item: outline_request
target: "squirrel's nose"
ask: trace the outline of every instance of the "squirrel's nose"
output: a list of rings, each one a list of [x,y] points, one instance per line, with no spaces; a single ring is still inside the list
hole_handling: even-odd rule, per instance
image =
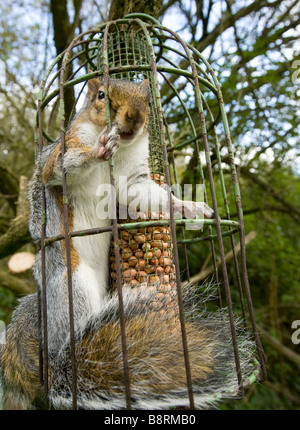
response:
[[[145,116],[141,110],[137,108],[132,108],[126,112],[126,121],[132,125],[138,124],[144,122]]]

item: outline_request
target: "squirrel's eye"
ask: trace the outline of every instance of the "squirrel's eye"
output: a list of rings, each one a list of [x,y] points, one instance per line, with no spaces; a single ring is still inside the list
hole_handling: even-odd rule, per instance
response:
[[[98,99],[101,100],[105,98],[105,93],[103,91],[99,91],[98,94]]]

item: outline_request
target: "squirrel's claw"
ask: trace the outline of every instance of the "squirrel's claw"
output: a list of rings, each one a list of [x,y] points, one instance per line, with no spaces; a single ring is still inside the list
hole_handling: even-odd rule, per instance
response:
[[[214,217],[214,212],[206,203],[202,202],[184,202],[184,214],[187,218],[191,218],[192,219],[200,217],[201,218],[210,219]]]
[[[200,218],[210,219],[214,218],[214,211],[204,202],[182,201],[174,197],[173,198],[175,211],[180,212],[185,218],[189,218],[194,219],[201,217]]]
[[[114,126],[108,135],[106,134],[107,130],[107,129],[104,130],[100,136],[98,140],[98,158],[103,158],[107,160],[112,156],[113,156],[118,149],[120,144],[120,136],[117,132],[115,127]]]
[[[213,209],[209,207],[206,203],[202,202],[197,202],[196,205],[196,212],[201,213],[202,213],[205,219],[210,219],[214,218],[214,213]]]

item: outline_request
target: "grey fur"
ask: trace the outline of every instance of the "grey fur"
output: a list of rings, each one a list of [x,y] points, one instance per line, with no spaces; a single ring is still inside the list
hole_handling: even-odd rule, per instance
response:
[[[234,356],[228,315],[225,308],[215,312],[207,312],[205,305],[205,298],[186,289],[184,293],[185,314],[188,321],[191,317],[199,326],[199,331],[206,327],[212,334],[210,345],[214,351],[214,372],[205,379],[193,381],[193,389],[195,401],[195,406],[199,409],[205,409],[217,406],[222,396],[238,392],[238,386]],[[109,410],[126,408],[125,397],[122,386],[112,387],[110,391],[102,390],[100,384],[82,375],[79,367],[78,372],[79,377],[77,385],[78,393],[77,399],[79,408],[88,409],[104,409]],[[137,409],[163,409],[176,406],[189,407],[189,399],[186,385],[173,391],[163,392],[156,394],[149,387],[145,388],[145,382],[143,379],[140,384],[131,384],[131,392],[132,408]],[[66,346],[52,364],[56,375],[50,390],[50,399],[55,408],[63,409],[72,407],[71,385],[71,370],[69,348]],[[255,354],[255,348],[254,343],[246,334],[238,321],[236,321],[238,337],[238,342],[243,378],[251,373]],[[96,320],[91,320],[89,326],[89,332],[97,331],[101,326],[117,322],[119,315],[119,307],[117,295],[107,299],[103,311]],[[124,296],[124,308],[126,318],[131,318],[148,308],[147,301],[152,299],[152,294],[143,297],[143,308],[137,306],[141,299],[138,293],[126,292]],[[141,363],[129,362],[130,369],[133,374],[146,372],[148,366],[155,366],[155,353],[145,357]],[[167,360],[168,356],[162,345],[157,344],[162,360]],[[203,339],[203,348],[207,348],[206,339]],[[161,374],[161,379],[168,378],[167,374]],[[82,333],[77,341],[84,337],[86,333]],[[182,360],[182,355],[178,354],[178,360]],[[145,327],[145,337],[149,328]],[[205,293],[211,293],[211,287]],[[123,357],[120,357],[120,365]],[[176,354],[176,350],[171,353]],[[191,345],[191,349],[195,346]]]
[[[204,287],[201,294],[190,286],[183,291],[184,305],[186,321],[192,321],[199,326],[199,338],[204,327],[210,331],[209,344],[205,337],[196,345],[192,344],[189,348],[190,353],[196,347],[200,354],[204,352],[200,349],[208,348],[213,350],[213,362],[214,371],[202,380],[193,380],[193,389],[196,408],[201,409],[216,408],[221,398],[237,392],[238,386],[229,320],[226,308],[211,312],[207,311],[206,301],[213,299],[214,285]],[[87,374],[81,367],[81,353],[87,359],[93,352],[78,347],[87,335],[92,340],[94,335],[103,326],[119,324],[119,304],[117,295],[105,297],[103,309],[97,317],[91,317],[84,328],[76,335],[77,355],[77,397],[78,407],[82,409],[99,409],[114,410],[126,408],[123,383],[115,385],[111,384],[108,388],[102,387],[100,379],[95,380],[92,373]],[[22,299],[14,314],[8,330],[13,334],[23,367],[38,375],[38,369],[32,362],[32,351],[28,351],[28,336],[38,339],[39,333],[37,319],[37,296],[33,294]],[[72,370],[70,355],[69,337],[67,336],[59,351],[55,353],[49,352],[49,402],[56,409],[72,409],[72,396],[71,392]],[[189,408],[189,402],[186,383],[177,390],[161,391],[158,395],[151,385],[151,381],[141,377],[139,382],[131,383],[131,396],[133,409],[163,409],[176,406]],[[179,361],[183,359],[182,354],[176,350],[172,351],[165,349],[158,334],[151,352],[140,361],[134,359],[129,361],[130,374],[142,376],[144,372],[146,378],[149,366],[158,372],[157,355],[162,360],[168,360],[169,354],[175,354]],[[154,293],[140,292],[125,289],[123,298],[125,317],[128,321],[148,311]],[[255,356],[255,344],[244,331],[241,324],[237,319],[236,324],[238,345],[242,372],[244,378],[252,373]],[[18,386],[7,386],[4,376],[3,386],[13,399],[27,407],[33,407],[27,393],[20,390]],[[122,371],[122,356],[121,352],[113,366]],[[143,342],[142,338],[131,338],[127,339],[129,348],[137,342]],[[168,374],[161,373],[160,379],[169,378]],[[111,377],[103,372],[101,376],[104,380]],[[148,326],[145,330],[145,336],[153,329]],[[161,330],[168,330],[168,318],[165,325]],[[97,348],[101,348],[101,342],[97,343]],[[89,359],[91,367],[95,364]],[[167,335],[172,337],[172,332]]]

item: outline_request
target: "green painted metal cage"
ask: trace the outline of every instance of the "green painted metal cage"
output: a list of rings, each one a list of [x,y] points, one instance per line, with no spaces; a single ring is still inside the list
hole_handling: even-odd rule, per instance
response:
[[[114,220],[110,228],[117,243],[119,232],[149,226],[170,226],[173,243],[173,254],[178,292],[179,309],[184,343],[184,318],[181,311],[181,286],[204,279],[206,273],[211,273],[218,287],[217,306],[227,307],[232,340],[236,373],[236,384],[233,392],[224,392],[222,387],[209,394],[213,398],[241,397],[245,387],[256,380],[265,379],[265,360],[255,321],[246,264],[245,237],[241,196],[235,164],[234,148],[230,135],[221,89],[214,71],[202,54],[171,30],[164,27],[151,17],[141,14],[130,14],[123,19],[109,22],[77,36],[70,45],[50,66],[41,87],[37,121],[36,143],[38,148],[56,139],[59,135],[64,136],[68,121],[67,96],[68,89],[74,87],[76,98],[71,115],[79,104],[89,79],[97,76],[106,84],[109,78],[132,80],[138,82],[149,79],[151,94],[151,114],[149,127],[150,143],[150,167],[152,175],[159,174],[178,196],[186,178],[192,179],[194,186],[188,189],[192,197],[198,197],[200,192],[202,198],[215,212],[215,219],[176,219],[171,215],[170,221],[163,219],[124,223]],[[242,370],[234,314],[239,315],[249,336],[254,339],[257,360],[253,361],[252,371],[247,374]],[[126,365],[126,335],[121,312],[121,322],[125,347],[124,364],[127,405],[130,409],[130,371]],[[193,259],[193,254],[201,249],[201,256],[210,256],[213,270],[198,273],[205,262]],[[55,240],[65,240],[68,248],[71,235],[58,235],[52,238],[47,237],[43,231],[42,248]],[[189,373],[188,351],[186,351],[187,383],[190,406],[193,409],[193,389]],[[117,287],[122,307],[122,293],[121,276],[117,276]],[[82,234],[102,234],[98,231],[73,232],[72,236]],[[76,358],[73,353],[74,380],[72,385],[76,386]],[[114,169],[113,157],[110,161],[112,182]],[[117,270],[120,274],[120,258],[116,258]],[[229,251],[232,257],[229,264],[226,257]],[[65,200],[67,206],[66,186],[64,187]],[[76,408],[76,388],[73,395]],[[41,312],[45,312],[45,307],[41,306]],[[110,125],[109,114],[106,122]],[[71,281],[68,288],[72,289]]]

